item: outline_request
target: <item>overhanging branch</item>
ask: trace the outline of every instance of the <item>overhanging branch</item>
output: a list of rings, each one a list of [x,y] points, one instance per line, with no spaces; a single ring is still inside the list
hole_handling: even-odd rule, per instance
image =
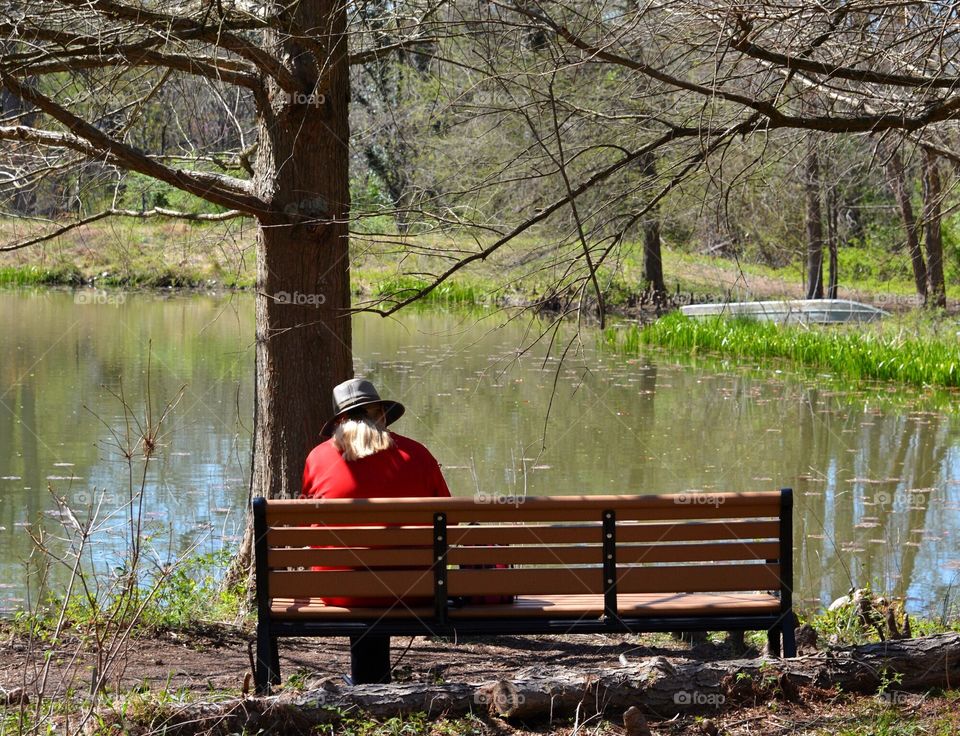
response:
[[[160,217],[200,222],[221,222],[250,216],[238,210],[231,210],[220,213],[192,213],[157,207],[150,210],[139,211],[135,210],[111,208],[74,222],[62,226],[52,231],[7,245],[0,246],[0,252],[7,252],[21,249],[57,238],[73,230],[109,217],[127,217],[143,219],[149,219]]]
[[[23,134],[33,136],[35,142],[45,145],[61,145],[82,151],[95,158],[107,159],[119,166],[139,172],[169,184],[215,204],[232,209],[238,209],[255,216],[265,217],[269,210],[265,202],[253,194],[250,186],[246,181],[225,175],[170,168],[128,145],[114,139],[40,92],[22,85],[15,77],[0,73],[0,84],[19,98],[33,105],[65,126],[73,135],[55,134],[37,135],[36,129],[31,129]]]

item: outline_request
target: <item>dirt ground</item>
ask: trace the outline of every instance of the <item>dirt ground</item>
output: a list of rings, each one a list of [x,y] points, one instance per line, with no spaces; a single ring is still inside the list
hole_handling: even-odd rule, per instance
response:
[[[540,662],[586,668],[618,663],[620,656],[633,660],[656,655],[671,656],[691,653],[690,645],[661,635],[656,637],[582,635],[574,636],[504,636],[455,642],[425,638],[393,637],[394,681],[453,681],[486,682]],[[120,690],[132,688],[240,691],[251,666],[253,632],[221,626],[212,626],[183,632],[172,631],[131,640],[109,682]],[[95,661],[91,655],[77,655],[79,643],[70,639],[52,650],[7,634],[0,641],[0,688],[24,687],[28,692],[36,687],[48,651],[53,665],[48,682],[71,681],[78,686],[89,681]],[[350,668],[348,639],[285,639],[280,641],[281,674],[284,681],[321,678],[346,674]],[[695,655],[717,659],[737,656],[732,646],[707,642],[694,648]]]
[[[758,655],[755,649],[740,653],[729,643],[700,643],[693,647],[668,636],[587,635],[579,636],[508,636],[456,642],[426,639],[393,639],[394,681],[487,682],[539,663],[576,668],[588,668],[659,655],[713,660]],[[649,724],[651,736],[781,736],[785,734],[809,734],[813,736],[894,736],[918,734],[960,735],[960,700],[955,692],[943,695],[899,694],[894,702],[819,690],[806,692],[795,702],[741,703],[710,718],[683,717]],[[113,672],[110,686],[125,691],[176,692],[186,690],[201,698],[215,690],[218,696],[241,693],[251,667],[251,632],[217,625],[188,632],[167,632],[132,640],[119,660],[125,664]],[[33,646],[8,632],[0,632],[0,689],[24,688],[29,693],[37,691],[47,653],[52,664],[45,689],[49,697],[59,697],[68,686],[82,692],[89,683],[95,659],[88,655],[77,655],[78,641],[69,641],[53,650]],[[286,687],[303,687],[315,679],[342,675],[350,670],[347,640],[292,639],[280,642],[281,670]],[[568,720],[525,724],[507,723],[486,717],[437,725],[430,733],[449,735],[451,726],[455,732],[477,736],[519,736],[537,734],[640,736],[627,731],[616,713],[602,720],[595,716],[585,723]],[[372,734],[395,732],[387,723],[382,731],[363,731]]]

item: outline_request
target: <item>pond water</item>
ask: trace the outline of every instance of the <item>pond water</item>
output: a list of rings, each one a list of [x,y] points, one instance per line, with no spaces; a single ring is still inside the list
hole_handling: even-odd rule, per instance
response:
[[[776,373],[690,364],[688,358],[654,351],[632,359],[598,349],[589,333],[560,362],[558,349],[544,360],[546,340],[525,351],[543,326],[528,319],[417,309],[391,321],[364,314],[355,318],[355,372],[372,379],[384,395],[404,402],[408,412],[394,428],[425,443],[440,460],[453,495],[621,493],[796,489],[795,556],[797,599],[802,605],[831,601],[855,584],[906,598],[909,611],[932,614],[955,605],[960,574],[960,419],[953,411],[929,411],[907,399],[890,403],[890,387],[852,392]],[[122,545],[128,521],[119,508],[141,485],[151,558],[159,565],[185,550],[211,551],[236,543],[248,494],[253,368],[253,304],[250,295],[113,294],[57,291],[1,291],[0,306],[5,318],[0,334],[0,611],[25,605],[24,563],[31,551],[30,531],[59,528],[52,492],[83,509],[92,498],[101,501],[101,525],[90,553],[93,561],[108,564]],[[121,450],[151,404],[154,421],[179,394],[160,431],[157,459],[144,470],[141,460],[128,465]]]

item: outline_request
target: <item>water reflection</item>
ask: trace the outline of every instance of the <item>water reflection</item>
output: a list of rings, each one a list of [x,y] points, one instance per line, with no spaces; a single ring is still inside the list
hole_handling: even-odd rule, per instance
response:
[[[540,346],[525,354],[516,349],[530,339],[526,323],[435,311],[413,311],[396,321],[359,316],[354,327],[357,373],[374,379],[383,394],[406,403],[407,413],[396,429],[428,444],[441,463],[454,494],[561,494],[773,489],[788,485],[797,489],[796,566],[800,601],[829,601],[855,584],[906,597],[911,611],[937,610],[960,578],[956,536],[960,527],[957,416],[878,404],[870,392],[847,394],[779,376],[683,366],[661,353],[628,359],[583,347],[560,362]],[[130,295],[122,304],[77,304],[67,292],[2,292],[0,299],[6,318],[0,346],[0,607],[14,607],[23,596],[21,561],[30,551],[23,524],[36,522],[54,506],[46,487],[78,504],[105,492],[105,508],[117,508],[132,488],[115,439],[125,437],[126,423],[118,395],[124,395],[135,413],[143,416],[148,384],[154,413],[184,390],[161,435],[157,462],[144,479],[150,532],[159,560],[198,543],[201,550],[213,549],[237,536],[247,495],[252,409],[253,311],[250,297]],[[122,524],[96,548],[102,560],[122,546]]]

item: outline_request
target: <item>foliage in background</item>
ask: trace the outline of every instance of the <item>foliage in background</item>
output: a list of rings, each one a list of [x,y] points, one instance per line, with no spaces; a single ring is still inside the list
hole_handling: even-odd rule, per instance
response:
[[[607,330],[607,343],[626,352],[636,352],[644,345],[654,345],[692,354],[713,353],[740,359],[762,361],[788,360],[797,366],[806,366],[851,380],[886,380],[921,386],[960,387],[960,345],[955,334],[933,336],[886,329],[865,329],[861,326],[852,327],[786,326],[746,319],[712,318],[697,320],[675,313],[644,327],[631,327],[625,330]]]

